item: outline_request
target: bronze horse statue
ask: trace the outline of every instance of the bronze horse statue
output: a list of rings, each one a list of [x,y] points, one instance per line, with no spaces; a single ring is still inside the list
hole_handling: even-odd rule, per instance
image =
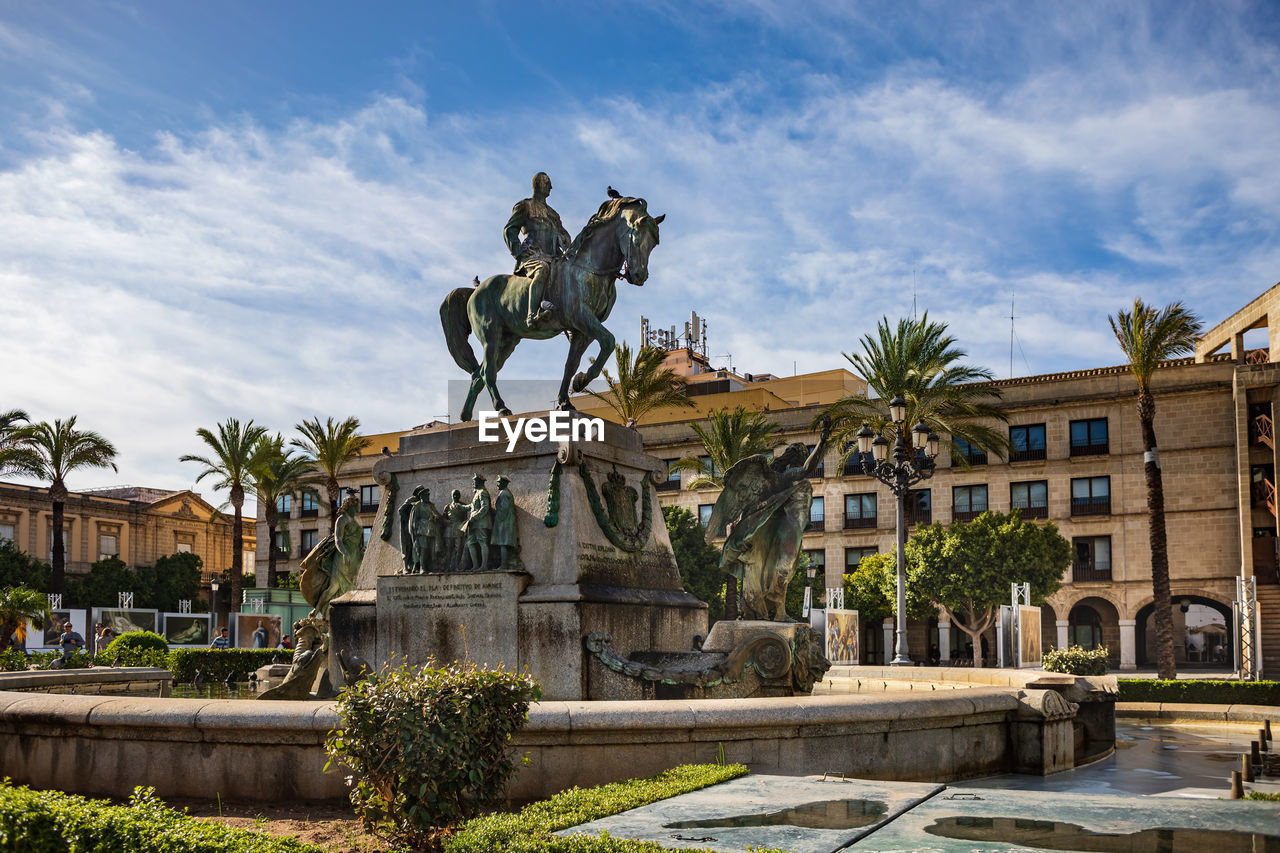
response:
[[[496,410],[505,417],[511,414],[496,388],[497,374],[521,339],[548,339],[565,332],[571,343],[557,399],[557,409],[571,411],[569,391],[580,392],[600,374],[614,349],[615,337],[603,326],[616,300],[615,280],[620,278],[641,287],[648,277],[648,257],[659,241],[659,225],[666,216],[651,217],[644,199],[625,197],[606,200],[574,240],[564,259],[556,260],[545,297],[560,308],[531,324],[525,319],[530,279],[510,274],[493,275],[474,288],[458,288],[449,293],[439,310],[447,344],[454,361],[472,377],[460,419],[470,421],[481,388],[487,388]],[[599,354],[585,372],[576,372],[591,341],[599,342]],[[467,338],[473,333],[481,345],[482,357],[478,362]]]

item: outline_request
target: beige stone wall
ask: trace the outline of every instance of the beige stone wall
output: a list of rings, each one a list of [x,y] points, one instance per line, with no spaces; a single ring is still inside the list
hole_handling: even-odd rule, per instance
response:
[[[130,567],[154,564],[158,558],[178,552],[183,542],[202,558],[206,574],[230,569],[232,558],[231,519],[217,516],[213,508],[192,492],[177,492],[155,502],[72,492],[65,503],[64,523],[67,534],[66,567],[70,573],[84,573],[102,556],[100,534],[115,535],[118,556]],[[47,488],[0,483],[0,523],[14,524],[16,547],[46,562],[51,554],[52,507]],[[245,518],[245,553],[251,556],[256,546],[252,518]]]
[[[1011,508],[1010,483],[1041,480],[1048,482],[1048,516],[1064,537],[1111,536],[1113,568],[1111,582],[1075,582],[1069,567],[1061,590],[1048,601],[1057,620],[1066,620],[1071,607],[1090,596],[1110,603],[1118,620],[1134,619],[1152,601],[1145,479],[1141,432],[1136,413],[1136,383],[1124,367],[999,382],[1011,425],[1046,424],[1046,460],[1009,463],[996,457],[969,470],[953,466],[945,448],[934,477],[918,486],[932,490],[932,520],[947,523],[953,519],[952,489],[956,486],[986,484],[989,509],[1006,512]],[[1164,481],[1173,596],[1196,595],[1229,605],[1251,531],[1242,529],[1242,520],[1256,517],[1257,511],[1241,513],[1240,500],[1247,500],[1248,460],[1258,449],[1238,451],[1238,441],[1248,441],[1234,387],[1237,365],[1222,357],[1199,365],[1185,358],[1157,371],[1153,384],[1157,395],[1156,430]],[[812,481],[815,495],[825,498],[825,530],[805,535],[805,548],[825,552],[828,587],[839,584],[847,548],[893,548],[896,504],[886,487],[865,476],[840,476],[837,448],[827,453],[825,478]],[[665,460],[702,453],[687,423],[642,428],[647,450]],[[1109,476],[1112,508],[1109,515],[1071,516],[1071,479]],[[1070,421],[1105,417],[1108,421],[1109,453],[1097,456],[1070,456]],[[868,492],[877,494],[878,515],[875,529],[844,530],[844,495]],[[817,407],[769,413],[783,425],[783,440],[813,443],[817,436],[808,429]],[[713,504],[718,493],[715,489],[694,490],[659,491],[662,504],[683,506],[696,513],[699,504]],[[1251,384],[1277,381],[1277,371],[1251,367]],[[1113,621],[1104,628],[1104,641],[1118,655],[1118,629]],[[913,654],[926,650],[923,630],[911,635]],[[1044,634],[1056,640],[1056,626],[1048,621]]]

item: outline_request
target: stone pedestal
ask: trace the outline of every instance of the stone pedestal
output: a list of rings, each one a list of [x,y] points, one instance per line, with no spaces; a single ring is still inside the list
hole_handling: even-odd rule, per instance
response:
[[[607,633],[620,653],[689,651],[707,630],[706,606],[683,590],[653,485],[667,476],[662,462],[644,453],[636,431],[606,422],[603,440],[568,442],[519,440],[509,453],[505,442],[480,442],[476,422],[439,427],[403,436],[398,454],[380,460],[373,471],[383,496],[355,589],[332,603],[333,649],[358,654],[376,667],[396,654],[415,664],[468,658],[475,662],[529,669],[542,687],[545,700],[624,699],[642,697],[639,686],[588,657],[583,644],[588,633]],[[404,575],[397,510],[418,485],[427,488],[435,508],[443,510],[455,488],[469,505],[476,473],[486,477],[489,494],[496,499],[498,475],[508,476],[515,507],[522,568],[519,572],[487,571]]]
[[[1132,671],[1137,669],[1136,660],[1136,620],[1122,620],[1118,621],[1120,637],[1120,660],[1119,669],[1123,671]]]

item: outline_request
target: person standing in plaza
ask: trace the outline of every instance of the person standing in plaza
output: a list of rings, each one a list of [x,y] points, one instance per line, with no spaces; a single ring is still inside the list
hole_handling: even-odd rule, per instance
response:
[[[111,628],[107,626],[103,626],[96,639],[96,651],[99,653],[105,652],[107,647],[114,640],[114,634]]]
[[[63,624],[63,631],[59,638],[59,643],[62,653],[62,658],[64,662],[68,662],[75,651],[85,648],[85,641],[82,635],[75,631],[70,619]]]
[[[226,649],[230,648],[230,641],[227,627],[222,627],[219,631],[219,635],[213,639],[209,648],[218,649]]]

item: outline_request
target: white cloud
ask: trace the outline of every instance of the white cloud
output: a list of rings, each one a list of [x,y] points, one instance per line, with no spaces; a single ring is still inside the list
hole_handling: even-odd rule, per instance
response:
[[[800,95],[780,99],[761,73],[652,100],[615,98],[550,114],[437,115],[399,98],[378,95],[348,115],[269,129],[244,119],[185,135],[158,127],[154,145],[130,151],[106,132],[84,132],[46,116],[23,127],[33,148],[0,173],[0,290],[5,306],[6,405],[24,406],[41,419],[74,414],[121,445],[122,479],[175,487],[189,485],[196,471],[176,458],[195,449],[194,429],[235,414],[287,431],[302,417],[356,414],[374,432],[427,421],[445,410],[445,380],[461,377],[443,347],[436,309],[448,290],[510,267],[499,231],[534,171],[546,169],[556,182],[552,200],[572,231],[594,210],[608,183],[668,214],[645,288],[622,285],[609,328],[635,342],[641,313],[661,326],[682,323],[691,308],[709,319],[712,352],[730,353],[741,371],[784,373],[835,367],[880,318],[910,312],[915,277],[920,308],[947,322],[975,361],[1007,374],[1009,300],[1016,293],[1019,341],[1014,371],[1045,372],[1119,361],[1104,317],[1137,295],[1156,301],[1186,298],[1212,323],[1273,282],[1280,197],[1271,148],[1280,130],[1280,109],[1268,82],[1252,88],[1155,63],[1160,72],[1090,95],[1115,65],[1086,59],[1070,69],[1046,67],[1000,89],[940,78],[936,66],[906,63],[857,86],[820,73],[792,81]],[[566,351],[562,340],[524,343],[503,376],[557,377]],[[85,474],[72,487],[111,483],[111,475]]]

